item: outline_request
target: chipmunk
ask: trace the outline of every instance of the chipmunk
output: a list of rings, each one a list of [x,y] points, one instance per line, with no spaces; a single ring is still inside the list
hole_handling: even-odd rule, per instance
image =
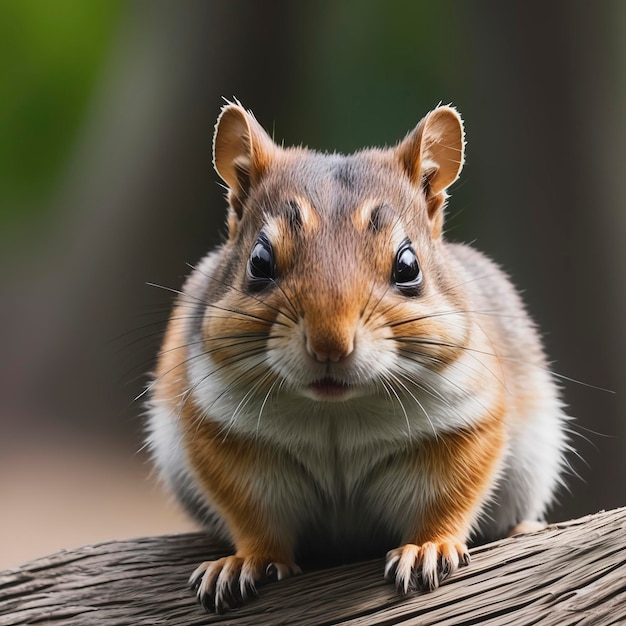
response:
[[[463,121],[454,107],[435,107],[395,148],[363,150],[347,156],[277,146],[252,115],[236,102],[223,107],[215,128],[214,167],[228,187],[228,238],[193,269],[176,301],[150,388],[148,445],[163,479],[192,515],[213,534],[234,544],[234,555],[200,564],[189,580],[206,610],[221,612],[236,607],[254,594],[258,583],[294,575],[312,554],[337,561],[387,554],[384,573],[402,593],[433,589],[469,561],[467,542],[472,532],[496,539],[542,519],[564,474],[567,418],[537,332],[510,280],[491,260],[469,246],[447,242],[442,235],[448,187],[457,179],[465,159]]]

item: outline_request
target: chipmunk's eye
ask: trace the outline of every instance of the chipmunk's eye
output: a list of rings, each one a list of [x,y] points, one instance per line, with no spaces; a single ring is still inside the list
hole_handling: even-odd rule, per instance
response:
[[[254,290],[261,290],[275,279],[275,267],[274,256],[272,246],[264,232],[261,232],[258,237],[249,257],[247,268],[247,273],[250,287]]]
[[[396,254],[392,275],[392,279],[396,286],[406,295],[418,295],[423,277],[416,253],[411,245],[409,240],[405,239],[400,246]]]

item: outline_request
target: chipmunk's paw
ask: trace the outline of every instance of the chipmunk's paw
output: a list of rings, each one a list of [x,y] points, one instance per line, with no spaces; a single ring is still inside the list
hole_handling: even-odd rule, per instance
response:
[[[214,561],[205,561],[193,572],[189,580],[189,585],[196,591],[197,599],[208,612],[223,613],[228,610],[240,606],[250,598],[256,596],[256,584],[275,580],[281,580],[302,572],[294,563],[288,564],[278,563],[262,557],[251,556],[247,557],[230,556]]]
[[[431,591],[437,588],[439,584],[453,574],[460,566],[467,565],[470,560],[466,544],[452,540],[437,542],[428,542],[421,545],[406,544],[387,553],[385,571],[385,578],[394,581],[398,591],[403,594],[418,590]]]

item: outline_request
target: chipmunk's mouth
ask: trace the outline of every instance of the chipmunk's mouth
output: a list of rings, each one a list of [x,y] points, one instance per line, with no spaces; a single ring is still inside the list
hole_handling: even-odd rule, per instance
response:
[[[316,399],[329,400],[342,400],[348,397],[354,389],[354,386],[331,377],[325,377],[314,381],[309,385],[309,389],[313,394]]]

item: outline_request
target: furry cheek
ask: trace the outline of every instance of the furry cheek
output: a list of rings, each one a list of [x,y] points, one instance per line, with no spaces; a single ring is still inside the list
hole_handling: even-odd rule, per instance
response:
[[[446,367],[457,361],[465,351],[470,341],[470,325],[464,312],[441,298],[440,302],[428,301],[428,313],[424,313],[425,307],[411,303],[394,311],[394,320],[389,321],[399,352],[430,369],[438,370]]]

